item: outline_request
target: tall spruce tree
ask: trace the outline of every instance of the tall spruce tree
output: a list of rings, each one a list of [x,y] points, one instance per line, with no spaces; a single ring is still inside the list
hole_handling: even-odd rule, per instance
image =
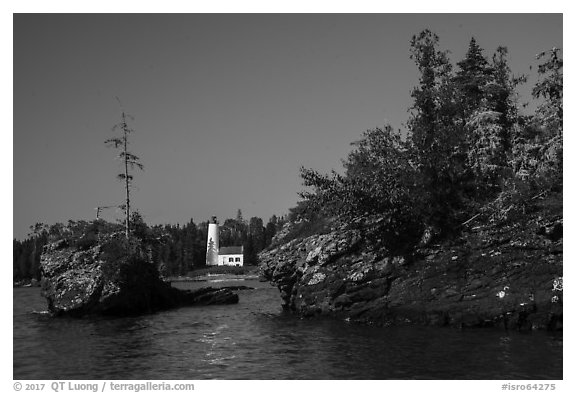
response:
[[[459,99],[464,118],[469,116],[479,108],[485,96],[485,88],[492,78],[493,70],[488,61],[482,54],[483,50],[477,43],[474,37],[472,37],[469,44],[468,50],[464,59],[457,63],[459,69],[454,77],[454,81],[459,91]]]
[[[468,164],[475,177],[475,198],[489,198],[499,191],[504,178],[511,175],[512,171],[509,164],[509,159],[512,148],[512,130],[518,118],[515,89],[518,84],[526,79],[522,76],[516,78],[512,76],[507,57],[508,52],[505,47],[499,46],[493,55],[490,63],[486,61],[479,47],[473,39],[466,57],[462,62],[458,63],[461,68],[460,74],[455,77],[455,82],[461,95],[461,100],[464,104],[462,111],[465,122],[464,132],[467,136]]]
[[[124,110],[122,110],[121,121],[113,127],[113,131],[119,131],[122,136],[108,139],[104,142],[108,147],[113,147],[119,150],[118,158],[122,160],[122,172],[116,177],[124,182],[125,194],[126,194],[124,207],[125,217],[125,235],[128,240],[130,237],[130,193],[132,186],[133,177],[132,173],[135,168],[143,170],[143,166],[140,162],[140,158],[132,153],[128,150],[129,142],[129,136],[134,130],[129,127],[127,123],[127,118],[133,119],[133,117],[126,114]]]
[[[412,37],[410,53],[420,73],[419,83],[412,91],[411,95],[414,101],[408,123],[411,160],[420,174],[420,193],[423,199],[422,204],[428,210],[429,224],[438,227],[445,227],[450,220],[449,214],[460,201],[459,188],[465,160],[464,139],[456,122],[457,106],[456,93],[453,81],[452,67],[446,51],[439,50],[439,37],[427,29]]]
[[[420,73],[419,85],[410,93],[414,101],[412,108],[412,116],[409,122],[412,143],[420,153],[430,152],[434,145],[438,130],[438,95],[441,79],[452,70],[446,53],[438,50],[439,37],[427,29],[418,34],[413,36],[411,41],[410,58],[414,60]]]

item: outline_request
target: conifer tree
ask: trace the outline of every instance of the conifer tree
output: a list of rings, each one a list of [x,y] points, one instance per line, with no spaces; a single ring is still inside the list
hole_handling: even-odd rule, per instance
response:
[[[477,43],[473,36],[470,41],[469,47],[464,59],[456,64],[460,68],[456,73],[454,80],[460,93],[459,98],[461,104],[464,117],[467,117],[479,108],[485,95],[485,88],[492,78],[493,70],[482,53],[482,49]]]
[[[262,219],[258,217],[252,217],[249,222],[249,228],[248,226],[249,236],[251,237],[254,248],[256,253],[260,252],[265,246],[265,230]]]
[[[477,195],[490,196],[486,191],[498,191],[503,179],[510,176],[512,172],[509,162],[512,149],[512,131],[518,119],[515,88],[525,80],[525,76],[513,77],[507,61],[507,48],[499,46],[493,56],[491,64],[485,65],[484,70],[484,76],[476,78],[483,81],[483,85],[479,86],[481,94],[480,100],[475,103],[476,107],[470,107],[466,122],[467,127],[465,131],[468,135],[468,162],[476,178]]]
[[[243,215],[241,209],[238,209],[237,212],[236,220],[239,224],[243,224],[244,222]]]
[[[526,81],[526,76],[522,75],[514,78],[508,63],[508,49],[500,45],[493,55],[491,66],[493,70],[493,76],[492,81],[486,88],[486,94],[489,105],[489,109],[500,113],[500,123],[508,134],[512,126],[517,121],[518,113],[515,88]],[[509,150],[511,142],[510,135],[504,135],[505,150]]]
[[[418,151],[430,153],[438,133],[439,126],[438,122],[439,106],[438,95],[442,82],[451,71],[451,66],[448,60],[446,52],[437,50],[439,39],[437,35],[426,29],[418,35],[413,36],[411,41],[410,58],[414,60],[420,73],[419,85],[411,92],[414,102],[412,108],[412,116],[409,122],[412,142]]]
[[[536,84],[532,92],[533,96],[538,99],[541,98],[545,101],[537,108],[537,115],[547,128],[555,135],[561,135],[563,131],[563,60],[560,56],[560,49],[556,48],[552,48],[551,50],[540,53],[537,57],[538,60],[545,60],[538,67],[538,72],[540,79]]]
[[[121,133],[121,137],[110,138],[105,141],[105,145],[115,148],[119,150],[118,158],[122,160],[123,171],[117,175],[117,178],[123,181],[125,189],[125,203],[124,207],[125,215],[125,235],[128,240],[130,237],[130,194],[133,178],[132,173],[135,167],[143,171],[143,166],[140,162],[140,158],[132,153],[128,150],[129,140],[129,134],[135,131],[129,127],[127,123],[127,118],[134,119],[123,110],[122,109],[121,122],[113,126],[113,131],[118,131]]]
[[[516,175],[523,180],[530,180],[534,183],[540,183],[539,188],[549,183],[556,187],[561,187],[563,182],[562,176],[563,164],[563,60],[557,47],[541,53],[536,57],[543,62],[538,65],[539,79],[532,92],[533,98],[541,100],[533,117],[527,126],[518,130],[514,136],[514,145],[513,164]]]
[[[465,159],[464,136],[457,121],[458,107],[457,93],[453,81],[452,67],[446,51],[439,50],[439,37],[428,29],[412,37],[410,53],[420,73],[419,83],[411,93],[414,101],[408,123],[411,160],[420,174],[419,191],[423,198],[422,203],[428,211],[429,225],[443,227],[450,218],[448,212],[453,211],[455,206],[459,204],[461,199],[460,193]]]

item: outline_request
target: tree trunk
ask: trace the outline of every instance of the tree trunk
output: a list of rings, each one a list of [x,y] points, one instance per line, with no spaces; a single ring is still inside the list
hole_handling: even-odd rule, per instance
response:
[[[125,177],[126,199],[126,210],[125,225],[126,237],[129,241],[129,236],[130,226],[129,222],[130,216],[130,189],[128,167],[127,140],[127,126],[125,116],[123,112],[123,120],[124,142],[124,151]]]

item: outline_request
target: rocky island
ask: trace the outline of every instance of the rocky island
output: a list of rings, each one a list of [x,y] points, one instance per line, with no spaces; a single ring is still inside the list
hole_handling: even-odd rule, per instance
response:
[[[262,276],[276,285],[280,291],[284,307],[301,316],[330,315],[343,319],[385,326],[395,324],[418,324],[463,327],[497,327],[520,330],[539,329],[559,330],[562,325],[562,248],[563,240],[561,195],[557,194],[533,204],[532,211],[514,222],[506,225],[491,224],[479,219],[462,232],[457,238],[437,244],[431,239],[407,255],[383,255],[382,250],[368,240],[375,226],[347,224],[334,229],[330,233],[297,239],[260,254]]]
[[[58,316],[112,315],[119,316],[140,314],[184,306],[223,304],[233,304],[238,302],[238,295],[230,290],[207,287],[192,291],[173,288],[170,284],[161,279],[157,269],[148,259],[144,249],[137,239],[132,239],[131,253],[125,254],[123,234],[117,233],[86,246],[78,246],[67,240],[62,240],[46,245],[41,258],[42,294],[47,300],[49,311]]]

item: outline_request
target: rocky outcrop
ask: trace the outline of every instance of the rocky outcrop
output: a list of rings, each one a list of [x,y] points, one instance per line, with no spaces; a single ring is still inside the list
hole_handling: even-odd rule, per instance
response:
[[[420,324],[467,327],[498,326],[509,329],[562,328],[562,216],[561,211],[556,214],[530,214],[520,222],[508,225],[483,224],[468,229],[458,238],[449,242],[420,248],[410,255],[399,256],[384,255],[375,247],[368,244],[366,230],[341,228],[330,233],[295,240],[259,255],[261,262],[261,275],[279,287],[284,307],[302,316],[331,315],[344,319],[381,325],[416,323]]]
[[[75,247],[70,247],[65,240],[47,245],[41,258],[42,294],[47,300],[49,311],[56,315],[82,316],[87,315],[133,315],[182,306],[238,303],[238,295],[228,289],[204,288],[193,291],[185,291],[174,288],[168,283],[161,280],[155,266],[142,257],[143,253],[135,252],[129,256],[123,255],[118,239],[111,238],[87,249],[80,250]]]

